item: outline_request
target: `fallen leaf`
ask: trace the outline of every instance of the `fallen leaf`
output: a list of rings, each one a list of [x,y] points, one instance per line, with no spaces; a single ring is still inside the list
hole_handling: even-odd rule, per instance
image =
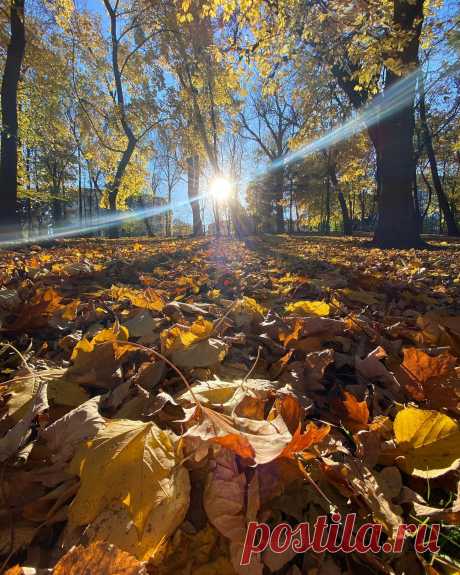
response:
[[[128,299],[132,305],[139,308],[157,311],[162,311],[165,304],[161,296],[156,291],[151,288],[147,288],[146,290],[136,290],[126,287],[112,286],[110,293],[112,298],[118,300]]]
[[[330,426],[326,425],[320,427],[316,426],[314,422],[310,422],[307,426],[304,433],[301,433],[300,428],[300,424],[295,432],[290,443],[286,446],[279,457],[294,458],[295,454],[302,453],[304,457],[308,455],[312,458],[316,457],[316,454],[311,453],[305,454],[305,451],[309,449],[310,447],[319,443],[329,434]]]
[[[260,322],[264,319],[265,309],[260,305],[259,305],[255,299],[245,296],[234,304],[229,315],[233,320],[238,328],[249,327],[252,322]]]
[[[136,559],[124,551],[101,541],[90,544],[88,547],[78,546],[73,548],[62,557],[53,569],[53,575],[86,575],[90,573],[93,575],[146,575],[145,567]]]
[[[262,575],[263,568],[259,555],[253,555],[250,565],[242,567],[240,563],[247,527],[248,521],[257,519],[253,517],[247,517],[248,510],[254,503],[251,499],[258,498],[258,488],[255,482],[253,486],[253,494],[250,499],[249,495],[250,487],[244,474],[239,472],[234,453],[224,449],[216,455],[214,470],[209,473],[203,497],[203,504],[209,520],[221,534],[230,540],[230,553],[235,571],[243,575]],[[256,504],[253,513],[258,511],[258,505]],[[256,475],[253,481],[257,482]],[[248,500],[245,504],[248,495]]]
[[[0,440],[0,461],[2,462],[9,458],[18,450],[22,447],[31,431],[31,426],[32,422],[36,416],[48,409],[47,395],[46,390],[47,386],[46,381],[39,381],[37,390],[34,396],[28,405],[27,411],[22,419],[12,427],[8,431]]]
[[[359,291],[348,289],[350,288],[345,288],[341,290],[342,294],[346,296],[346,298],[352,301],[368,305],[378,304],[380,298],[379,294],[368,291],[359,290]]]
[[[121,345],[119,342],[127,342],[128,336],[128,330],[124,327],[116,323],[110,328],[99,331],[91,340],[84,338],[76,344],[73,350],[71,358],[73,364],[68,370],[69,377],[87,385],[95,385],[99,387],[112,387],[111,379],[113,375],[125,358],[131,352],[137,352],[138,348],[133,345],[125,344]]]
[[[343,393],[344,398],[342,401],[338,401],[334,404],[344,426],[354,433],[362,429],[368,429],[369,411],[366,401],[358,401],[354,395],[344,390]]]
[[[402,365],[409,373],[413,377],[421,383],[426,383],[429,379],[447,374],[455,365],[457,361],[456,358],[445,352],[436,356],[432,356],[420,349],[412,347],[404,349],[404,359]]]
[[[451,469],[456,469],[460,463],[460,431],[457,423],[448,416],[436,411],[424,410],[412,407],[408,407],[398,412],[394,422],[395,441],[399,450],[400,457],[396,460],[398,464],[405,472],[421,477],[436,477],[444,474]]]
[[[172,486],[179,480],[184,486],[184,491],[187,491],[188,480],[187,473],[183,467],[178,466],[178,454],[171,437],[168,433],[159,429],[155,424],[128,420],[112,420],[89,442],[77,451],[70,465],[69,472],[80,477],[81,486],[69,510],[69,523],[75,526],[88,524],[115,501],[119,501],[128,508],[140,537],[149,516],[157,510],[161,504],[171,497]],[[162,525],[165,531],[160,530],[160,539],[166,532],[171,530],[171,525],[176,526],[175,518],[168,516],[168,506],[162,510]]]
[[[51,451],[53,462],[65,462],[70,460],[79,444],[83,441],[93,438],[105,425],[106,419],[100,415],[98,408],[101,400],[101,395],[88,400],[66,414],[44,429],[40,431],[40,436],[46,443],[49,450]]]
[[[300,301],[286,305],[286,312],[295,314],[296,315],[315,315],[323,317],[329,315],[330,311],[330,305],[323,301],[305,301]]]

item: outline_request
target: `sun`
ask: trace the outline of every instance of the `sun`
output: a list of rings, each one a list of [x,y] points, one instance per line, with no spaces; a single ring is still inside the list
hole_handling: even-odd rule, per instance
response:
[[[216,200],[216,201],[223,202],[229,199],[231,191],[231,182],[224,177],[220,176],[214,178],[211,183],[210,187],[210,191],[212,195]]]

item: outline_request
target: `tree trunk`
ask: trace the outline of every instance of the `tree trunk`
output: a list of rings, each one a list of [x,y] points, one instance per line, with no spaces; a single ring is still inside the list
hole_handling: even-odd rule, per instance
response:
[[[108,230],[108,237],[112,238],[116,238],[120,237],[121,231],[121,223],[116,219],[117,207],[117,199],[120,187],[127,167],[134,152],[136,143],[135,140],[129,140],[127,147],[124,152],[117,167],[116,173],[113,180],[109,186],[109,195],[108,193],[109,207],[110,211],[115,218],[113,223],[110,226]]]
[[[17,230],[19,225],[19,216],[17,208],[17,174],[18,152],[18,124],[17,97],[20,74],[26,44],[24,20],[24,0],[11,0],[10,11],[10,23],[11,35],[7,50],[4,72],[1,89],[1,116],[2,122],[0,168],[1,198],[0,225],[2,229],[9,228],[13,231]]]
[[[411,103],[384,120],[377,126],[369,130],[370,136],[379,154],[380,160],[380,191],[378,199],[378,222],[373,241],[380,247],[386,248],[391,247],[407,248],[420,246],[421,242],[412,191],[414,158],[413,141],[413,107]]]
[[[203,227],[198,196],[199,192],[199,157],[195,155],[187,159],[188,169],[188,197],[192,211],[193,227],[193,236],[199,236],[203,235]]]
[[[81,227],[83,224],[83,206],[82,185],[82,181],[81,158],[80,149],[79,146],[77,151],[78,163],[78,197],[79,219],[79,223]]]
[[[289,196],[289,216],[288,233],[291,234],[293,233],[293,199],[294,201],[293,194],[293,181],[291,177],[290,181]]]
[[[166,220],[165,233],[167,237],[171,237],[172,235],[172,219],[173,213],[171,209],[167,209],[169,210],[166,213]],[[168,206],[171,206],[172,196],[172,190],[170,185],[168,185]]]
[[[349,236],[353,235],[353,227],[352,222],[350,218],[349,213],[345,199],[342,191],[340,189],[338,192],[338,199],[340,204],[342,215],[343,228],[343,232],[345,236]]]
[[[424,85],[422,76],[419,81],[420,99],[419,107],[423,138],[423,143],[426,150],[430,166],[433,184],[438,201],[440,211],[443,213],[447,228],[447,232],[449,236],[460,236],[460,231],[448,201],[439,175],[435,153],[433,145],[431,131],[427,119]]]
[[[324,227],[323,231],[326,235],[330,235],[330,225],[331,209],[330,186],[331,182],[329,176],[326,179],[326,183],[325,206],[325,216]]]
[[[353,227],[352,222],[346,201],[343,193],[340,188],[336,172],[336,165],[334,160],[328,154],[328,182],[330,181],[337,193],[342,215],[343,230],[344,236],[351,236],[353,233]]]
[[[119,63],[119,39],[117,29],[117,14],[116,9],[112,8],[109,0],[103,0],[110,19],[110,24],[112,51],[112,67],[115,84],[117,103],[120,115],[120,122],[127,140],[127,145],[122,155],[118,164],[115,176],[109,187],[109,201],[110,211],[115,215],[117,197],[121,183],[128,165],[134,152],[137,143],[137,139],[133,131],[126,112],[125,99],[122,78],[122,74]],[[112,238],[119,238],[121,229],[120,223],[116,221],[109,229],[108,235]]]
[[[414,128],[415,77],[407,89],[407,104],[386,117],[375,125],[368,127],[368,133],[375,147],[377,160],[378,221],[374,236],[374,242],[378,247],[387,248],[393,247],[400,248],[420,247],[422,243],[415,211],[412,190],[412,177],[415,159],[413,142]],[[399,61],[405,69],[413,69],[418,66],[418,54],[420,34],[423,22],[423,8],[424,0],[393,0],[393,23],[395,30],[405,34],[406,41],[399,49],[397,55]],[[366,100],[360,93],[355,91],[355,81],[346,67],[334,66],[333,70],[339,83],[346,93],[353,106],[358,109]],[[400,78],[387,68],[385,72],[385,88],[383,94]]]
[[[422,245],[412,192],[412,177],[415,166],[415,158],[413,141],[414,131],[414,116],[415,81],[413,77],[408,89],[411,98],[407,98],[407,104],[382,121],[376,127],[376,132],[371,128],[369,133],[380,158],[380,190],[378,202],[379,216],[377,227],[374,236],[374,242],[380,247],[398,247],[402,248],[417,247]],[[407,34],[406,44],[400,49],[399,58],[402,64],[408,68],[418,66],[419,41],[423,20],[423,8],[424,0],[394,0],[394,8],[393,21],[396,28]],[[391,70],[386,69],[385,90],[399,79]]]
[[[284,210],[283,204],[284,192],[284,169],[285,168],[281,167],[276,170],[274,180],[274,187],[275,185],[274,194],[275,207],[276,221],[276,233],[285,233]]]

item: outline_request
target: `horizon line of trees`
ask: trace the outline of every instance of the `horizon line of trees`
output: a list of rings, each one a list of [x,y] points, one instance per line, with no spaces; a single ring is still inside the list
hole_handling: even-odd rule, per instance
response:
[[[0,13],[0,58],[3,72],[1,82],[0,232],[33,233],[35,229],[64,227],[68,221],[91,222],[103,210],[112,215],[124,210],[148,210],[160,203],[166,207],[159,227],[150,216],[141,222],[148,234],[174,235],[174,205],[179,185],[187,185],[193,235],[203,235],[209,212],[213,218],[212,232],[244,236],[250,233],[340,232],[347,236],[360,231],[373,232],[377,247],[418,247],[424,232],[460,236],[460,135],[459,20],[448,0],[444,7],[428,0],[355,0],[351,2],[312,0],[273,3],[266,0],[211,0],[205,4],[196,0],[101,0],[100,10],[87,11],[68,0],[57,0],[52,6],[40,0],[6,0]],[[383,98],[403,78],[407,84],[404,103],[354,136],[288,164],[282,162],[286,155],[317,139],[352,117],[378,95]],[[225,207],[206,194],[210,178],[223,174],[234,183],[234,193]],[[268,168],[247,185],[243,185],[255,162]],[[104,232],[117,237],[122,231],[119,225]],[[130,226],[124,232],[142,229]]]

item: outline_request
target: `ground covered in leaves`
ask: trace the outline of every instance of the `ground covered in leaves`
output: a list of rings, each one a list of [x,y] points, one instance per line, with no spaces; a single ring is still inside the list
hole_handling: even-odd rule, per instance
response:
[[[460,368],[460,245],[438,241],[435,249],[418,251],[376,250],[355,239],[264,237],[243,242],[211,239],[151,240],[72,240],[0,251],[0,393],[0,561],[10,574],[174,574],[221,575],[266,573],[332,575],[344,573],[454,573],[460,553],[460,498],[458,492],[460,452]],[[401,554],[276,554],[267,550],[243,568],[239,564],[247,523],[252,520],[295,525],[335,511],[357,514],[357,524],[378,521],[390,542],[400,523],[443,523],[439,555],[417,555],[409,538]]]

